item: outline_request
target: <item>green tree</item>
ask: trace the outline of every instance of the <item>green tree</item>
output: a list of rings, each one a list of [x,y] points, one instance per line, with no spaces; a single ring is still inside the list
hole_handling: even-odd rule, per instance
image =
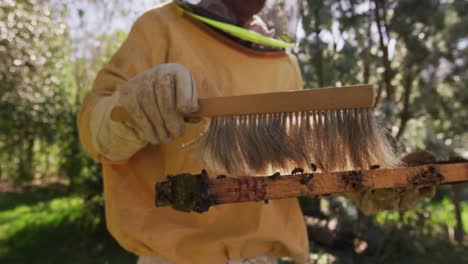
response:
[[[466,67],[467,62],[466,39],[467,5],[466,1],[440,1],[434,0],[421,2],[416,0],[343,0],[341,1],[304,1],[302,25],[305,35],[299,46],[298,53],[306,87],[315,87],[362,83],[373,83],[377,89],[377,99],[376,112],[382,122],[393,134],[401,151],[407,151],[417,148],[428,148],[443,157],[455,154],[456,150],[462,153],[466,152],[466,144],[468,121],[467,96],[468,98]]]
[[[66,27],[60,19],[53,18],[48,10],[29,0],[16,1],[0,0],[0,7],[0,132],[0,155],[2,160],[0,167],[4,176],[14,177],[19,180],[30,179],[35,175],[35,167],[42,165],[45,171],[56,161],[52,157],[57,151],[55,144],[58,140],[61,133],[67,126],[63,116],[72,111],[70,98],[72,94],[65,88],[70,84],[67,78],[67,68],[69,64],[67,57],[67,48],[69,39],[66,31]],[[41,156],[35,154],[40,152],[45,154]]]
[[[317,87],[363,83],[372,83],[377,89],[375,112],[381,123],[393,134],[395,148],[402,152],[407,152],[420,148],[429,149],[440,159],[447,159],[455,155],[468,155],[468,101],[467,46],[468,2],[461,0],[448,1],[436,0],[423,1],[413,0],[344,0],[338,1],[326,0],[324,1],[303,1],[304,6],[302,24],[304,36],[297,50],[306,87]],[[448,195],[447,191],[451,189],[457,222],[456,235],[459,241],[463,241],[463,231],[461,205],[462,187],[456,188],[440,189],[441,196]],[[339,214],[340,221],[346,221],[346,215]]]

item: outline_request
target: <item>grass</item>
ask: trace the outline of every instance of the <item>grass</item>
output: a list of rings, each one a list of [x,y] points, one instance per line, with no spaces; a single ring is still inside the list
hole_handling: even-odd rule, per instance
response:
[[[135,263],[136,257],[119,248],[107,234],[94,234],[89,230],[95,230],[100,220],[88,212],[85,201],[81,198],[76,196],[68,196],[59,192],[45,194],[42,189],[20,193],[0,193],[0,263],[118,263]]]

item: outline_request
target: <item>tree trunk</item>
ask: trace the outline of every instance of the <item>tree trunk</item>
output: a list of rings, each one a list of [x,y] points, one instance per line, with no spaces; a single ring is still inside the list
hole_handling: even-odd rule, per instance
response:
[[[324,82],[323,69],[323,56],[321,46],[321,41],[319,37],[320,31],[321,33],[320,24],[320,8],[316,8],[314,13],[315,19],[315,32],[317,40],[317,46],[318,48],[316,52],[317,56],[316,62],[315,64],[317,71],[317,78],[319,87],[323,87],[325,86]]]
[[[363,65],[364,63],[363,76],[363,83],[367,84],[370,82],[370,78],[371,74],[370,57],[371,56],[370,52],[372,45],[372,38],[368,37],[367,41],[367,45],[364,56]],[[367,36],[371,36],[372,21],[373,21],[372,13],[370,11],[368,21]]]
[[[304,215],[311,216],[324,219],[324,215],[321,210],[321,206],[320,197],[316,196],[311,196],[313,197],[307,197],[303,199],[300,200],[301,207]]]
[[[460,201],[461,199],[461,190],[460,185],[454,184],[456,185],[452,185],[452,199],[455,209],[456,226],[455,231],[455,238],[457,242],[462,243],[464,239],[464,233],[462,217],[462,210]]]
[[[380,14],[380,9],[379,4],[380,0],[374,0],[375,10],[374,8],[375,19],[377,26],[379,37],[380,48],[382,52],[382,62],[384,69],[383,76],[383,80],[385,85],[386,95],[388,101],[393,101],[395,95],[394,88],[391,83],[392,74],[391,73],[391,67],[389,59],[388,51],[388,47],[385,42],[382,28],[383,26],[382,24],[386,25],[386,21],[382,21]],[[383,3],[382,8],[382,12],[385,13],[386,11],[385,6]],[[387,39],[389,38],[387,31]]]
[[[398,132],[396,136],[396,140],[399,140],[406,128],[407,123],[411,118],[411,113],[409,109],[410,105],[410,97],[412,89],[413,79],[413,74],[411,71],[411,66],[404,68],[404,94],[402,95],[403,103],[403,108],[400,114],[400,124]]]

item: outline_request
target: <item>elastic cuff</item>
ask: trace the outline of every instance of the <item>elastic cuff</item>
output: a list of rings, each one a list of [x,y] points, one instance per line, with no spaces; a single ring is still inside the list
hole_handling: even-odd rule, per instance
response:
[[[123,123],[113,121],[110,117],[112,109],[117,105],[120,93],[116,92],[111,96],[102,98],[96,105],[92,113],[91,122],[91,130],[92,142],[97,152],[108,160],[117,162],[127,160],[147,144],[146,142],[139,140],[133,128],[130,127]]]

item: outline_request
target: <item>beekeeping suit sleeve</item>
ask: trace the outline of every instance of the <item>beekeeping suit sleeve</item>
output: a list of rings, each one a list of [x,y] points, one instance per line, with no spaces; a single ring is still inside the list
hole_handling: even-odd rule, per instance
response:
[[[121,161],[126,160],[148,143],[156,145],[162,143],[170,143],[174,138],[182,136],[185,127],[184,116],[198,110],[197,92],[189,70],[180,64],[172,63],[163,63],[152,67],[140,73],[140,66],[147,66],[144,55],[152,54],[146,46],[145,39],[137,35],[143,33],[136,24],[127,41],[112,60],[110,66],[101,72],[95,85],[95,89],[101,89],[107,84],[99,84],[100,78],[110,78],[121,77],[117,80],[111,80],[110,84],[118,84],[108,90],[114,89],[111,94],[102,97],[96,103],[89,121],[90,125],[89,134],[91,138],[90,149],[99,156],[111,161]],[[114,121],[116,108],[128,115],[127,119]],[[138,74],[129,80],[127,79],[135,74],[128,70],[121,72],[129,65],[134,65],[134,71]],[[118,65],[119,61],[128,61],[123,68]],[[128,55],[127,50],[132,50],[132,55]]]
[[[147,38],[148,34],[156,34],[157,28],[142,27],[148,16],[143,16],[134,25],[126,41],[111,59],[108,65],[99,72],[91,92],[86,97],[78,115],[78,124],[80,139],[85,148],[95,160],[106,162],[116,162],[126,160],[148,143],[155,144],[167,142],[183,133],[183,119],[182,114],[192,112],[197,109],[196,91],[189,72],[182,65],[168,64],[153,65],[159,60],[163,64],[167,45],[166,40],[162,38],[157,43],[158,47],[149,48]],[[130,114],[131,119],[126,122],[115,122],[111,117],[112,112],[118,105]]]
[[[118,150],[119,154],[112,158],[117,160],[132,154],[145,145],[144,141],[138,138],[134,130],[127,124],[109,121],[112,107],[119,99],[116,91],[124,84],[134,76],[150,67],[149,61],[144,55],[150,50],[145,40],[146,31],[142,26],[143,22],[140,18],[133,26],[126,41],[115,54],[110,61],[98,74],[91,90],[86,96],[78,114],[78,130],[81,143],[94,160],[101,161],[112,161],[103,155],[104,150],[97,148],[96,135],[103,130],[109,131],[109,138],[119,138],[127,143]],[[161,41],[160,45],[164,48],[165,42]]]
[[[423,187],[410,187],[394,189],[381,189],[362,192],[346,193],[345,197],[349,198],[365,215],[373,215],[383,210],[392,210],[405,211],[411,209],[419,202],[425,199],[434,197],[436,190],[435,186],[427,186]],[[424,150],[422,151],[416,151],[407,155],[402,158],[402,162],[406,164],[434,162],[436,158],[429,152]]]

